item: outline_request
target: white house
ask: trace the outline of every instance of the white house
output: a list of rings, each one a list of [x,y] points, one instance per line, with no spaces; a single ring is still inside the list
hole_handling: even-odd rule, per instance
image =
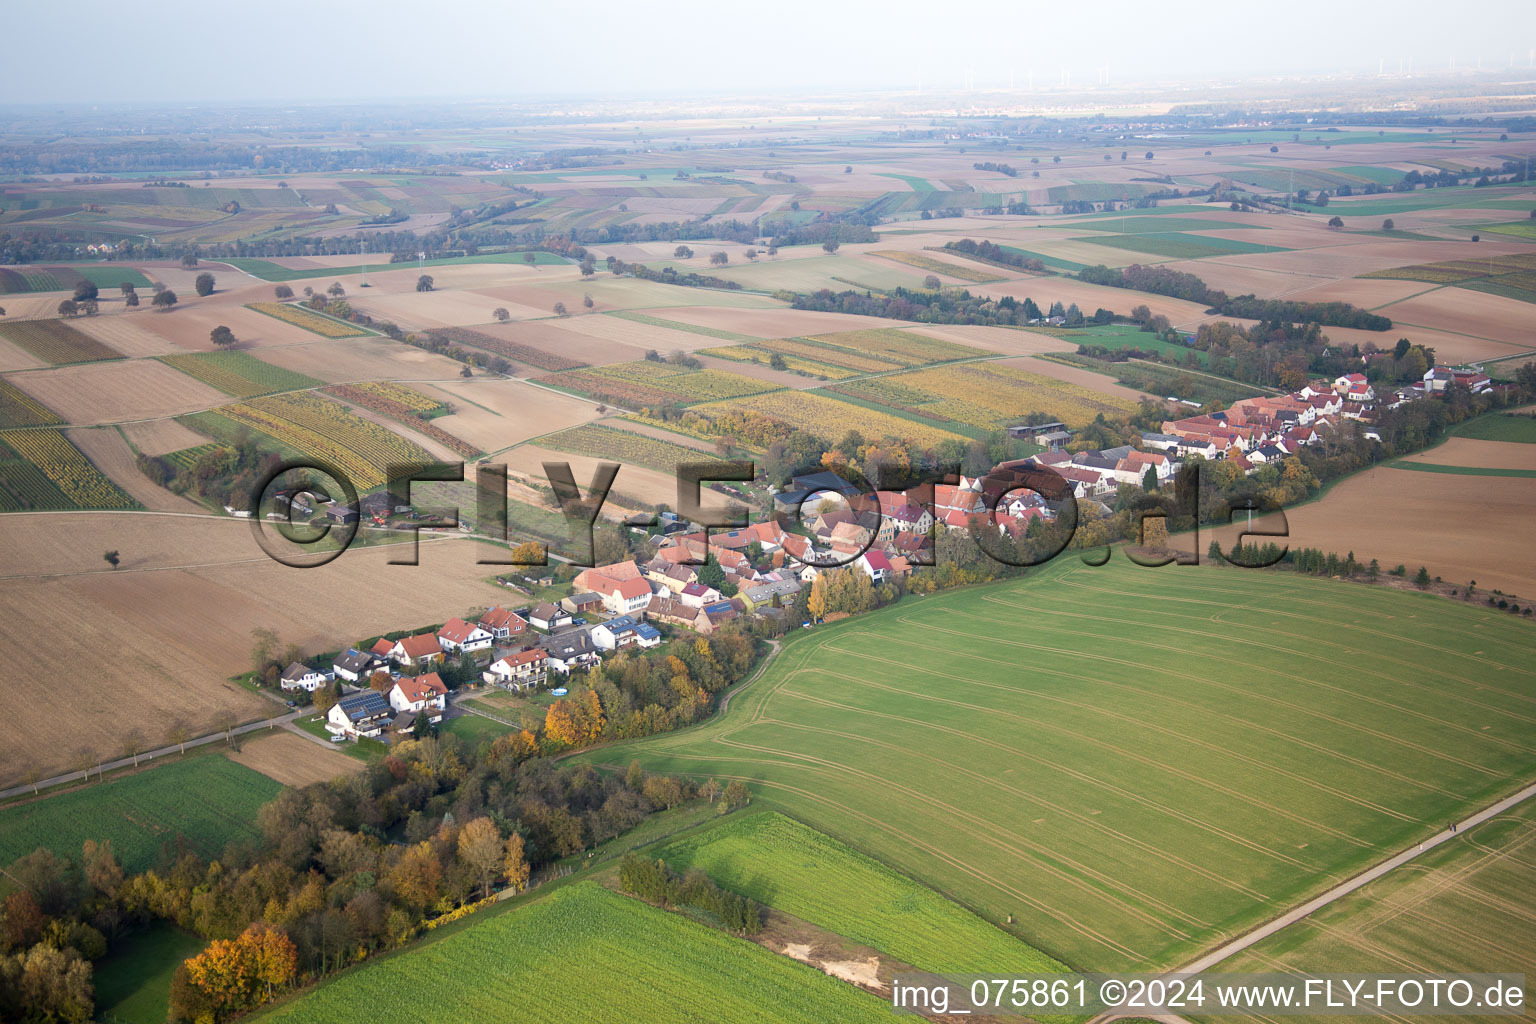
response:
[[[654,647],[661,643],[661,634],[654,627],[638,622],[629,616],[619,616],[594,626],[590,632],[591,640],[598,649],[608,651],[624,649],[633,646],[644,648]]]
[[[601,661],[600,653],[588,631],[580,627],[547,638],[544,644],[548,669],[565,675],[574,669],[589,669]]]
[[[599,580],[593,592],[598,594],[605,609],[616,615],[629,615],[644,611],[649,604],[652,594],[650,585],[644,577],[636,576],[621,581]]]
[[[389,701],[383,693],[370,689],[343,697],[329,710],[325,727],[330,733],[352,737],[377,737],[387,727],[394,713]]]
[[[333,660],[332,668],[336,676],[349,682],[355,683],[372,675],[375,668],[383,664],[382,660],[370,651],[360,651],[350,648]]]
[[[868,575],[873,583],[878,584],[885,582],[890,579],[893,570],[889,559],[883,552],[875,550],[869,550],[860,555],[855,564]]]
[[[542,602],[534,607],[528,614],[527,621],[536,628],[547,631],[570,624],[572,620],[571,615],[556,605],[548,602]]]
[[[513,690],[532,689],[546,682],[548,667],[548,654],[543,648],[534,648],[506,656],[494,662],[481,676],[489,684]]]
[[[436,633],[438,642],[444,652],[453,653],[465,653],[489,649],[492,645],[494,638],[491,632],[478,625],[471,624],[459,618],[453,618],[443,625]]]
[[[303,690],[307,692],[312,692],[327,683],[327,676],[323,673],[296,662],[289,665],[282,673],[280,679],[280,688],[288,691]]]
[[[389,691],[388,700],[392,710],[399,712],[428,713],[430,722],[439,720],[446,705],[448,690],[436,671],[419,676],[399,679]]]
[[[389,657],[394,661],[404,666],[417,667],[443,661],[444,652],[435,635],[430,633],[424,633],[405,637],[396,641],[391,648]]]

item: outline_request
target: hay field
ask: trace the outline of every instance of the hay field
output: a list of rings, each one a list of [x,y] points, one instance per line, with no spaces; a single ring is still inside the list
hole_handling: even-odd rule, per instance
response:
[[[201,513],[205,510],[199,505],[154,483],[137,468],[134,453],[115,427],[90,427],[66,429],[65,434],[99,470],[141,504],[152,510]]]
[[[1440,288],[1383,307],[1378,312],[1393,319],[1395,325],[1413,325],[1489,339],[1514,342],[1517,338],[1521,347],[1529,347],[1529,336],[1534,314],[1530,304],[1519,300],[1460,288]]]
[[[182,350],[166,338],[145,326],[158,321],[154,313],[146,314],[86,317],[74,322],[78,329],[130,357],[154,356],[175,353]]]
[[[897,322],[880,318],[837,313],[796,310],[785,307],[770,309],[735,309],[710,306],[659,307],[649,311],[652,315],[698,326],[769,339],[895,326]]]
[[[45,367],[47,363],[11,342],[0,338],[0,372]]]
[[[576,483],[585,493],[594,476],[596,466],[601,462],[619,462],[621,467],[613,483],[613,491],[617,494],[628,496],[650,505],[665,504],[676,507],[678,500],[678,487],[676,477],[668,473],[627,462],[617,457],[600,458],[561,451],[535,444],[523,444],[497,456],[495,461],[506,463],[510,476],[521,476],[540,486],[548,486],[543,462],[569,462]],[[604,515],[624,510],[635,511],[612,495],[604,506]]]
[[[1467,973],[1495,970],[1536,974],[1536,936],[1528,896],[1536,887],[1536,802],[1528,801],[1448,841],[1329,906],[1249,948],[1220,966],[1220,971],[1307,973]],[[1507,1016],[1467,1015],[1456,1018],[1469,1024],[1493,1024],[1511,1019]],[[1328,1018],[1296,1016],[1296,1024],[1316,1024]],[[1527,1006],[1533,989],[1527,980]]]
[[[1434,448],[1405,457],[1398,461],[1479,468],[1519,470],[1536,472],[1536,445],[1512,442],[1474,439],[1469,437],[1452,437]]]
[[[273,562],[256,545],[248,522],[231,519],[135,514],[14,515],[6,520],[9,543],[0,565],[0,611],[9,625],[0,641],[0,658],[31,668],[12,688],[13,711],[0,726],[0,781],[14,782],[29,761],[62,771],[75,745],[115,751],[121,736],[134,727],[157,740],[172,717],[181,716],[198,729],[209,732],[218,712],[227,709],[243,720],[271,716],[277,706],[227,680],[248,667],[252,628],[266,626],[311,652],[338,648],[366,636],[448,618],[496,600],[476,542],[448,540],[422,542],[419,567],[385,564],[406,551],[394,545],[349,550],[324,568],[297,570]],[[80,651],[111,652],[110,665],[83,671]],[[308,594],[369,594],[364,600],[295,600],[296,587]],[[36,644],[33,637],[59,637],[60,623],[69,623],[70,643]],[[106,547],[120,550],[123,564],[114,572],[100,557]]]
[[[1529,512],[1536,504],[1536,478],[1486,477],[1401,470],[1386,466],[1372,469],[1339,482],[1323,498],[1286,511],[1293,544],[1344,553],[1352,549],[1361,560],[1378,559],[1384,569],[1404,563],[1412,574],[1420,565],[1449,582],[1461,584],[1474,579],[1483,593],[1495,588],[1536,600],[1536,521]]]
[[[88,425],[163,417],[208,409],[229,399],[221,392],[152,358],[127,361],[89,364],[19,373],[7,378],[11,383],[37,398],[73,424]]]
[[[1283,574],[1187,567],[1144,570],[1119,557],[1096,569],[1068,556],[1026,579],[925,598],[795,635],[759,682],[703,727],[593,751],[590,760],[621,767],[636,757],[649,769],[741,780],[807,823],[952,896],[998,924],[1014,914],[1020,938],[1078,969],[1145,968],[1172,964],[1242,931],[1519,785],[1536,766],[1530,702],[1536,695],[1531,623],[1446,599]]]
[[[363,767],[363,762],[285,729],[280,728],[264,733],[260,732],[241,737],[241,749],[226,755],[230,760],[260,773],[285,786],[301,787],[312,783],[328,781],[337,777],[354,774]]]
[[[316,341],[311,344],[291,345],[264,349],[261,354],[263,361],[330,383],[346,383],[375,380],[450,380],[458,377],[463,364],[443,356],[380,338],[360,338],[341,342]]]
[[[125,424],[121,428],[133,446],[147,455],[158,456],[204,444],[208,439],[173,419],[168,419],[137,421]]]
[[[496,452],[536,436],[587,422],[600,416],[594,403],[515,380],[482,378],[417,386],[423,393],[451,404],[453,411],[432,421],[437,426],[488,452]]]

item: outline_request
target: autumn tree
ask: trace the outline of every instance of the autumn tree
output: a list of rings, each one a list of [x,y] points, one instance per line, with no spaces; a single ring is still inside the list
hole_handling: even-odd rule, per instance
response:
[[[78,315],[79,309],[78,303],[72,299],[64,299],[59,302],[56,308],[58,313],[62,317],[72,317]]]
[[[717,251],[710,256],[710,264],[717,266],[725,266],[730,261],[727,253],[723,251]]]
[[[194,285],[196,293],[201,297],[205,297],[213,293],[215,286],[215,278],[213,274],[204,272],[197,275],[195,279]]]
[[[434,278],[430,275],[423,274],[418,277],[415,290],[418,292],[430,292],[434,290]]]
[[[480,878],[483,897],[489,897],[492,881],[499,868],[503,867],[505,855],[502,838],[496,825],[489,817],[478,817],[465,824],[458,835],[457,857]]]
[[[525,842],[522,835],[515,832],[505,840],[502,867],[502,872],[515,892],[525,890],[530,874],[530,866],[525,855]]]
[[[823,250],[828,254],[835,254],[840,246],[840,242],[830,239],[822,243]]]
[[[586,309],[593,309],[595,305],[595,301],[593,297],[590,293],[585,293],[583,297],[583,304]]]
[[[176,294],[169,289],[158,291],[152,300],[152,305],[161,311],[167,311],[175,305],[178,300]]]
[[[390,872],[389,879],[396,894],[406,903],[423,911],[435,904],[439,898],[442,881],[442,869],[431,843],[424,841],[408,848]]]
[[[563,317],[567,315],[567,309],[562,300],[554,304],[553,311],[556,316]]]
[[[231,329],[227,326],[221,325],[214,328],[210,333],[210,340],[217,348],[226,349],[235,345],[237,340]]]
[[[685,245],[678,245],[674,251],[674,258],[685,259],[691,258],[695,252],[689,247]]]
[[[733,809],[745,806],[750,802],[750,794],[744,782],[739,780],[733,780],[726,786],[723,796],[724,806]]]
[[[493,317],[499,322],[506,322],[510,320],[510,312],[504,307],[497,307],[493,312]]]
[[[118,549],[109,549],[103,553],[103,559],[115,570],[120,563],[120,555]]]
[[[179,718],[173,718],[167,724],[165,732],[166,743],[178,745],[181,753],[185,754],[185,744],[191,737],[191,729],[185,721]]]
[[[274,295],[279,300],[285,300],[293,298],[294,294],[292,287],[285,283],[276,285],[274,289]]]

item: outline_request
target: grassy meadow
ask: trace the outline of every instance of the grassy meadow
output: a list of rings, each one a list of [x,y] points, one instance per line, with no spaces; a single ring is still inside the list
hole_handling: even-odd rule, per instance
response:
[[[1536,668],[1529,663],[1530,624],[1443,599],[1287,575],[1192,567],[1140,568],[1119,559],[1097,569],[1065,557],[1026,579],[918,599],[793,637],[765,675],[733,700],[728,713],[701,727],[592,752],[594,762],[741,780],[797,817],[975,910],[1043,951],[1077,969],[1171,966],[1269,917],[1513,788],[1536,767]]]
[[[217,856],[227,843],[257,839],[256,815],[262,805],[276,797],[283,787],[270,778],[216,754],[191,757],[30,802],[0,809],[0,864],[7,864],[43,845],[58,855],[78,859],[85,839],[110,840],[119,863],[131,874],[154,865],[163,844],[181,837],[205,857]]]
[[[834,1020],[851,1023],[888,1021],[890,1011],[878,998],[766,949],[589,882],[567,886],[515,910],[477,919],[442,939],[418,944],[392,957],[368,963],[258,1018],[286,1024],[410,1021],[425,1024],[544,1022],[563,1020],[604,1021],[816,1022]]]

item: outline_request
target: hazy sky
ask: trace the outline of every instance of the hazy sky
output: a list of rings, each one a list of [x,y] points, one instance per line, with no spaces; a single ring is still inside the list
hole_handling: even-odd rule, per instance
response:
[[[574,95],[613,97],[819,89],[850,90],[961,89],[968,73],[978,89],[1025,85],[1032,69],[1036,86],[1058,83],[1066,66],[1075,85],[1092,84],[1107,65],[1111,80],[1375,70],[1381,58],[1390,71],[1411,57],[1416,71],[1448,66],[1526,66],[1536,43],[1536,4],[1529,0],[1487,0],[1459,5],[1415,0],[1393,4],[1306,0],[1274,5],[1223,5],[1201,0],[1137,0],[1133,3],[782,0],[767,3],[508,0],[339,0],[335,2],[160,0],[139,10],[100,0],[73,0],[66,7],[26,1],[7,5],[0,66],[0,103],[163,101],[317,101],[462,96],[509,100]]]

